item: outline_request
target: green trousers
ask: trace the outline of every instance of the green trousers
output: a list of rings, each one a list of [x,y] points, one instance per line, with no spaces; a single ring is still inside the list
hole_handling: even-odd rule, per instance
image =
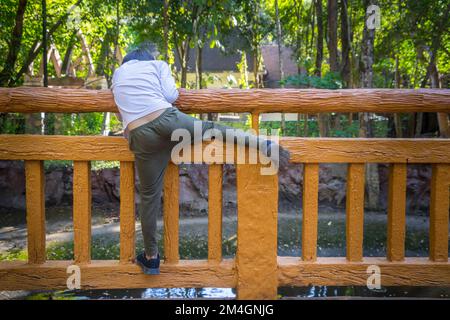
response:
[[[139,179],[140,203],[138,208],[140,216],[143,236],[145,253],[150,256],[156,255],[158,251],[157,243],[158,243],[156,228],[157,218],[161,210],[161,196],[165,171],[170,160],[172,149],[179,141],[171,141],[172,132],[177,129],[184,129],[188,130],[192,138],[191,144],[194,142],[194,122],[201,122],[202,137],[208,129],[219,130],[224,138],[226,137],[226,130],[231,128],[211,121],[202,121],[181,112],[175,106],[167,109],[157,118],[130,131],[128,140],[130,149],[135,154],[135,164]],[[244,135],[244,139],[237,139],[235,136],[235,141],[243,143],[247,146],[250,144],[259,146],[259,143],[267,140],[260,140],[258,136],[245,133],[240,133]]]

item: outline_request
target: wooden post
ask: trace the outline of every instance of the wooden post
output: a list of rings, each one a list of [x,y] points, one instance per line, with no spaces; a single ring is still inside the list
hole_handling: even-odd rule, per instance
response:
[[[75,263],[89,263],[91,259],[91,177],[91,161],[74,161],[73,172],[73,214],[74,236],[74,257]]]
[[[134,162],[128,161],[121,161],[120,164],[120,263],[129,263],[134,261],[135,257],[135,181]]]
[[[387,239],[387,257],[389,261],[400,261],[404,260],[405,242],[406,214],[406,190],[407,168],[406,164],[401,163],[397,164],[391,164],[389,170],[389,181],[388,204],[388,216]]]
[[[251,113],[252,121],[252,129],[256,131],[257,134],[259,134],[259,113],[255,112],[253,112]]]
[[[448,261],[448,245],[449,207],[449,197],[450,175],[450,164],[432,164],[432,170],[430,208],[430,259],[433,261]]]
[[[238,219],[237,234],[238,238],[236,260],[238,276],[237,295],[238,299],[275,299],[277,295],[278,280],[277,269],[277,223],[278,201],[278,175],[260,175],[261,165],[237,164],[237,199]]]
[[[28,244],[28,262],[32,264],[37,264],[45,262],[46,258],[45,219],[45,174],[43,165],[43,161],[35,160],[27,160],[25,163],[26,185],[26,200]]]
[[[223,172],[223,165],[219,164],[211,164],[209,167],[209,180],[208,203],[208,260],[211,262],[220,262],[222,259],[222,194]]]
[[[305,261],[314,261],[317,257],[317,241],[318,219],[318,196],[319,174],[319,164],[315,163],[304,163],[303,182],[303,213],[302,236],[302,259]]]
[[[348,167],[347,182],[346,205],[346,212],[347,216],[346,225],[346,239],[347,261],[362,261],[363,253],[363,233],[364,205],[365,165],[364,163],[351,163]]]
[[[165,263],[179,263],[179,179],[178,166],[170,162],[165,172],[164,185],[164,210],[163,208],[164,216],[164,247]]]

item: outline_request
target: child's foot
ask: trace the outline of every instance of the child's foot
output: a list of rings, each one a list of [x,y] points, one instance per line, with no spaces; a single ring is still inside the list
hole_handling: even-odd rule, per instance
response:
[[[136,257],[136,262],[142,269],[145,274],[160,274],[160,259],[159,252],[156,257],[156,258],[147,259],[147,258],[144,251]]]

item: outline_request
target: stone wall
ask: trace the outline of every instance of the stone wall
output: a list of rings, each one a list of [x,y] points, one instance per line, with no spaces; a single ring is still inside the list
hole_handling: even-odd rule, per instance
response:
[[[206,165],[182,165],[180,169],[180,204],[182,215],[207,215],[208,183],[208,170]],[[25,206],[25,183],[23,162],[17,161],[0,161],[0,207],[23,210]],[[347,170],[345,164],[322,164],[320,168],[319,191],[319,205],[335,208],[345,208],[346,186],[346,174]],[[428,212],[431,170],[430,165],[408,165],[407,194],[408,213]],[[303,165],[285,164],[280,168],[279,177],[279,206],[281,212],[301,209]],[[72,180],[73,172],[72,167],[54,167],[46,171],[46,206],[72,206]],[[92,188],[93,204],[113,203],[118,205],[120,197],[120,173],[118,168],[111,168],[92,171]],[[236,204],[236,180],[234,165],[224,165],[224,176],[223,197],[225,210],[235,210]],[[387,196],[388,166],[380,163],[379,167],[380,181],[380,211],[387,207]],[[138,192],[136,192],[136,202],[139,202]]]

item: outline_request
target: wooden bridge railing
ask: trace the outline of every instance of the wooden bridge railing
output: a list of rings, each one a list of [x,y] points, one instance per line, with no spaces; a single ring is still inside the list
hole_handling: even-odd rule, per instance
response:
[[[177,165],[170,164],[165,177],[164,198],[164,241],[165,259],[159,276],[146,276],[132,263],[135,253],[134,158],[123,137],[77,136],[0,135],[0,160],[25,160],[28,237],[28,261],[0,262],[0,290],[66,288],[66,268],[74,263],[81,267],[81,288],[212,287],[236,287],[239,299],[263,298],[268,299],[276,298],[278,287],[288,285],[366,285],[368,266],[373,265],[380,267],[382,285],[450,285],[450,267],[448,253],[450,164],[450,139],[353,139],[319,138],[283,138],[281,144],[292,152],[292,162],[304,164],[302,242],[302,257],[278,257],[277,249],[278,177],[260,175],[260,165],[237,164],[237,206],[238,218],[236,259],[223,259],[221,250],[222,232],[222,163],[209,164],[208,260],[180,260],[178,244],[178,199],[179,187]],[[264,112],[295,112],[306,113],[329,112],[450,112],[450,90],[289,90],[207,90],[183,92],[177,103],[180,109],[187,112],[252,112],[253,127],[258,128],[258,114]],[[45,261],[44,160],[74,160],[74,215],[74,261]],[[120,261],[91,261],[91,211],[90,160],[120,160]],[[346,213],[346,258],[317,257],[319,163],[348,163]],[[109,91],[16,88],[0,90],[0,112],[72,112],[117,111]],[[429,258],[405,258],[406,167],[411,163],[432,163],[430,219],[430,245]],[[368,258],[363,256],[364,178],[365,163],[379,162],[391,164],[389,177],[387,257]]]

